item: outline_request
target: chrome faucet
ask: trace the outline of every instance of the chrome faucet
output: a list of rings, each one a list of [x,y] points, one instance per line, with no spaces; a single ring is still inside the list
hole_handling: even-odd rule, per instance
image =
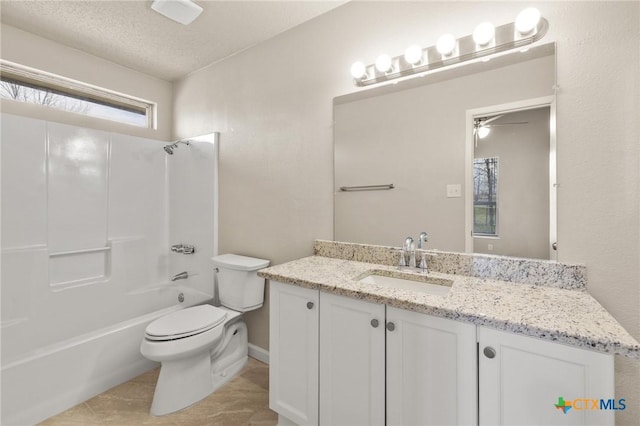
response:
[[[416,259],[416,255],[414,239],[409,236],[405,240],[399,262],[397,267],[400,269],[407,267],[412,268],[419,268],[424,275],[428,272],[427,269],[426,253],[422,253],[420,265],[417,267]],[[418,240],[418,249],[423,250],[426,248],[426,243],[428,240],[428,234],[424,231],[420,233]],[[407,253],[409,254],[409,262],[406,261]]]
[[[422,252],[421,262],[420,263],[419,268],[423,274],[427,274],[428,272],[428,267],[426,257],[426,253],[424,252]]]
[[[415,268],[416,266],[416,258],[415,245],[412,240],[409,248],[410,254],[409,267],[411,268]]]
[[[398,265],[398,269],[401,269],[407,266],[406,263],[405,255],[405,251],[403,247],[399,260]]]
[[[418,249],[423,249],[426,242],[428,242],[428,234],[424,231],[420,233],[418,241]]]
[[[420,233],[418,243],[418,248],[422,250],[426,248],[426,244],[428,241],[428,234],[424,231]],[[423,274],[427,274],[428,272],[428,268],[426,258],[426,253],[422,252],[421,261],[419,267],[419,268]]]
[[[413,238],[409,236],[405,240],[399,262],[398,267],[402,268],[407,266],[406,258],[407,252],[411,253],[410,261],[409,262],[409,267],[413,262],[413,267],[415,267],[415,252],[414,247],[415,247]]]
[[[408,236],[405,240],[404,247],[403,245],[403,250],[408,251],[414,243],[414,241],[412,237]]]
[[[188,274],[185,270],[184,272],[179,273],[171,277],[171,282],[183,279],[187,279],[189,275]]]

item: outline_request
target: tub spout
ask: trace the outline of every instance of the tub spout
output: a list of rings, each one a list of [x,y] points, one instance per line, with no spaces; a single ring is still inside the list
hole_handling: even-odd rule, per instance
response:
[[[188,274],[186,271],[177,274],[171,277],[171,280],[172,282],[177,280],[186,279],[188,278]]]

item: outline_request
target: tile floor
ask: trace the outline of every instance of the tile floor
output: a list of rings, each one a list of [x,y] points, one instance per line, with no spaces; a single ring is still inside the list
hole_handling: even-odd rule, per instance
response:
[[[277,424],[277,415],[268,408],[268,366],[250,357],[248,363],[238,376],[216,392],[200,402],[178,412],[160,417],[153,417],[149,413],[159,369],[152,370],[70,409],[41,423],[42,426],[115,425],[121,426],[146,425],[174,425],[178,426],[203,425],[239,426],[244,425],[256,425],[264,426]]]

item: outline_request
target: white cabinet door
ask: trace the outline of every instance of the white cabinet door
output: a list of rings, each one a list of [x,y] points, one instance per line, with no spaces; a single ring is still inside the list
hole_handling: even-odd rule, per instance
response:
[[[479,357],[479,425],[614,425],[614,410],[594,409],[594,400],[599,409],[599,399],[614,399],[614,379],[613,356],[482,327],[478,327]],[[562,405],[574,402],[573,407],[562,409]]]
[[[468,425],[477,424],[477,361],[476,326],[474,325],[394,308],[387,306],[387,425]]]
[[[269,389],[270,401],[269,406],[274,411],[299,425],[318,425],[318,369],[319,291],[270,281],[270,385]]]
[[[333,426],[344,425],[384,425],[385,421],[385,306],[320,292],[320,424]]]

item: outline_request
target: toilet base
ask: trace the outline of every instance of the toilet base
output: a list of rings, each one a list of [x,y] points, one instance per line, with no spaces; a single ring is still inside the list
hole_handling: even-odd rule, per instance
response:
[[[213,381],[213,392],[217,391],[217,390],[230,381],[246,366],[248,360],[248,356],[234,362],[234,363],[230,365],[223,371],[214,376]]]
[[[239,321],[229,326],[229,333],[225,336],[225,340],[221,346],[221,350],[213,354],[212,371],[213,389],[216,390],[231,380],[246,365],[248,358],[248,335],[246,323],[243,321]]]
[[[240,319],[228,325],[223,341],[213,352],[205,351],[190,357],[173,361],[163,361],[158,379],[150,412],[155,416],[160,416],[172,413],[187,407],[205,398],[235,377],[238,373],[245,366],[248,359],[248,349],[247,328],[245,322]]]
[[[174,361],[166,361],[162,363],[150,412],[155,416],[162,416],[177,411],[203,399],[214,391],[211,376],[211,359],[208,351],[193,357]]]

